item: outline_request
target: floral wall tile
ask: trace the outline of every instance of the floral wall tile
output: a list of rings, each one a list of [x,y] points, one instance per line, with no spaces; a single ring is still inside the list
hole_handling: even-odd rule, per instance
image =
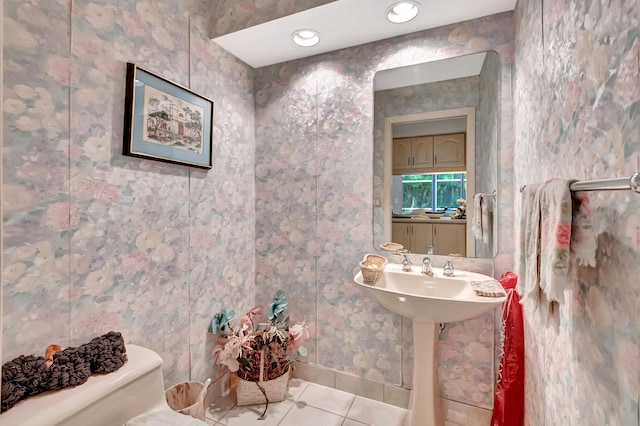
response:
[[[70,147],[69,142],[70,86],[69,61],[71,19],[69,15],[70,2],[50,2],[39,7],[29,2],[3,1],[3,22],[5,34],[3,41],[3,176],[3,322],[3,359],[10,359],[25,352],[43,355],[47,345],[56,342],[69,346],[69,297],[70,267],[83,267],[85,261],[70,252],[70,234],[79,228],[78,208],[71,204],[69,192]]]
[[[637,34],[640,18],[637,2],[590,3],[577,1],[556,2],[521,1],[516,8],[516,59],[514,119],[516,132],[515,154],[516,186],[553,178],[600,179],[630,176],[640,167],[640,117],[637,106],[640,99],[638,59],[639,45]],[[579,268],[570,290],[565,293],[566,303],[560,308],[560,326],[548,328],[536,312],[526,312],[526,414],[529,424],[544,425],[569,424],[638,424],[638,410],[640,321],[638,315],[640,291],[637,285],[640,263],[638,206],[640,199],[630,192],[601,191],[588,194],[598,240],[595,268]],[[520,220],[516,209],[515,220]]]
[[[275,240],[285,220],[300,223],[303,212],[315,218],[314,230],[307,234],[306,253],[313,256],[313,269],[301,270],[296,254],[301,250],[298,243],[290,243],[274,251],[269,249],[270,240],[257,244],[256,262],[263,271],[256,276],[256,287],[273,289],[280,283],[286,283],[290,297],[297,295],[306,308],[307,321],[314,323],[317,352],[309,361],[367,378],[401,385],[413,359],[403,356],[403,335],[400,317],[385,310],[354,286],[352,278],[363,255],[373,249],[373,181],[381,178],[374,175],[373,78],[377,70],[493,49],[497,50],[502,64],[510,67],[513,51],[512,13],[506,13],[482,19],[421,32],[300,60],[258,69],[256,75],[256,115],[257,175],[256,231]],[[467,384],[459,399],[470,404],[490,404],[493,378],[490,367],[486,375],[476,376]],[[288,181],[282,182],[279,177],[290,175],[289,169],[298,170],[307,165],[313,172],[292,174],[301,202],[288,196]],[[510,151],[512,141],[509,133],[503,133],[500,146],[500,156]],[[513,246],[504,242],[502,255],[507,259],[512,256]],[[501,177],[507,182],[511,179],[511,168],[505,167]],[[503,85],[510,86],[510,73],[502,72]],[[481,387],[483,395],[474,399],[472,387]],[[481,365],[492,365],[494,356],[489,356]],[[511,108],[509,95],[503,108]],[[493,341],[493,323],[488,334]],[[492,343],[488,343],[489,351],[493,353]]]
[[[23,353],[38,353],[54,340],[64,346],[77,345],[110,330],[122,331],[125,341],[152,348],[164,358],[165,385],[190,379],[200,380],[215,373],[211,355],[212,338],[207,332],[208,323],[217,310],[229,304],[240,311],[254,304],[254,124],[253,70],[209,41],[206,2],[138,1],[117,2],[81,0],[73,2],[4,2],[3,23],[13,27],[21,37],[4,39],[5,95],[3,113],[6,125],[3,137],[4,191],[16,199],[4,220],[4,253],[13,266],[5,270],[3,358],[8,359]],[[126,61],[132,62],[214,100],[214,169],[206,172],[175,165],[121,156]]]

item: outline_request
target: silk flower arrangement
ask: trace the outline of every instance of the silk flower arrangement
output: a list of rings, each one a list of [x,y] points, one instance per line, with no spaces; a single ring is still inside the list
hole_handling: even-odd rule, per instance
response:
[[[256,383],[268,405],[269,399],[261,383],[278,378],[288,373],[290,364],[300,356],[307,356],[307,349],[300,344],[309,338],[308,326],[303,322],[289,326],[287,294],[279,289],[275,294],[271,303],[268,307],[265,321],[259,307],[254,307],[241,317],[238,325],[234,327],[231,324],[235,317],[234,309],[226,308],[215,315],[210,324],[208,331],[218,336],[216,345],[214,349],[214,356],[216,364],[223,365],[243,380]],[[262,318],[263,322],[258,321]]]

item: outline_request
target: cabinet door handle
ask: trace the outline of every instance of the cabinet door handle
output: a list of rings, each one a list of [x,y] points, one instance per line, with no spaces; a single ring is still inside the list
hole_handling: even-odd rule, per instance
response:
[[[412,166],[415,165],[415,157],[412,157]]]
[[[437,155],[435,155],[434,158],[434,164],[437,164]]]
[[[411,157],[408,157],[408,166],[411,166]]]
[[[433,228],[433,232],[434,236],[437,235],[437,228],[435,225]]]

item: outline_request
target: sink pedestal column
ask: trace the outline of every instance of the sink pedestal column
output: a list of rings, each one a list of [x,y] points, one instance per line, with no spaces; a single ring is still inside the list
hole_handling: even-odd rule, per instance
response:
[[[435,357],[437,345],[439,324],[433,322],[413,320],[414,365],[412,379],[413,380],[409,407],[404,424],[406,426],[442,426],[442,421],[440,413],[440,402],[438,396],[438,386],[436,357]]]

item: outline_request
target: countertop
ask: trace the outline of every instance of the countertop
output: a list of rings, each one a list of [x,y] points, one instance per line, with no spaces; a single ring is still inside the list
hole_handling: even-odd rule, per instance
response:
[[[446,218],[435,219],[429,218],[420,218],[415,217],[411,218],[392,218],[392,222],[401,223],[413,223],[417,222],[432,223],[438,223],[442,224],[449,223],[466,223],[466,219],[454,219],[450,217]]]

